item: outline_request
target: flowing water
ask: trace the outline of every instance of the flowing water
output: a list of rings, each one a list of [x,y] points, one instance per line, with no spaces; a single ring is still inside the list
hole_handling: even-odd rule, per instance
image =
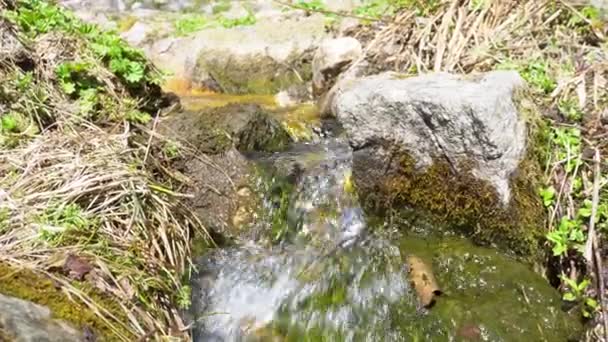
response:
[[[272,232],[271,240],[247,241],[207,253],[197,261],[199,271],[193,279],[194,341],[566,341],[569,332],[576,331],[576,323],[562,312],[558,293],[529,268],[493,250],[474,246],[462,237],[426,234],[403,235],[398,226],[373,227],[368,223],[358,202],[350,176],[351,152],[347,144],[338,138],[329,138],[314,144],[297,144],[283,153],[251,155],[263,171],[271,169],[287,177],[270,176],[269,188],[288,179],[290,191],[278,201],[271,191],[263,194],[268,214],[260,229]],[[407,258],[412,254],[431,266],[443,293],[429,309],[422,306],[408,276]]]

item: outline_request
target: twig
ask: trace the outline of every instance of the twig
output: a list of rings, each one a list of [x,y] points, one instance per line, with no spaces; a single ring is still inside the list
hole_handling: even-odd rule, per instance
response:
[[[598,293],[602,314],[602,318],[604,329],[604,337],[607,342],[608,340],[608,317],[604,303],[604,282],[602,270],[602,264],[597,243],[597,239],[595,229],[595,219],[597,214],[597,210],[599,202],[599,193],[601,173],[600,166],[601,159],[599,150],[596,147],[594,158],[594,178],[592,200],[592,209],[590,218],[588,238],[585,247],[584,256],[590,269],[593,269],[594,261],[595,261],[596,270],[595,268],[598,291]]]
[[[588,265],[592,265],[593,259],[593,241],[595,238],[595,219],[597,214],[597,210],[599,201],[599,193],[600,171],[600,159],[599,150],[595,148],[594,163],[594,178],[592,198],[592,207],[590,219],[589,226],[588,238],[585,245],[584,257]]]
[[[146,148],[145,155],[143,159],[143,164],[145,165],[148,158],[151,146],[151,145],[154,135],[155,134],[150,134],[149,137]],[[154,119],[152,130],[152,133],[153,133],[157,130],[156,129],[160,116],[160,111],[158,111]]]

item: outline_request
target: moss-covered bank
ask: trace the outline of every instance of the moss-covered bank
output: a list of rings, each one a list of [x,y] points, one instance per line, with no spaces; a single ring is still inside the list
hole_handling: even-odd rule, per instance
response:
[[[122,336],[128,340],[135,337],[125,326],[109,325],[87,306],[68,297],[58,284],[48,277],[27,269],[19,269],[0,262],[0,293],[29,301],[49,308],[54,318],[60,319],[73,324],[77,328],[82,331],[88,329],[94,331],[100,341],[120,340],[115,336]],[[118,302],[101,294],[97,290],[93,290],[90,285],[83,283],[73,283],[75,287],[86,294],[89,299],[100,304],[106,310],[110,310],[112,315],[116,317],[118,321],[126,323],[128,319],[124,314]],[[0,341],[3,337],[0,333]]]

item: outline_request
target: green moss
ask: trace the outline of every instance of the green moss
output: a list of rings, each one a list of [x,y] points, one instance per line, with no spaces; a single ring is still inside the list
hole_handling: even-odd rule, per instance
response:
[[[417,169],[415,159],[405,151],[394,158],[399,161],[397,167],[375,191],[364,189],[359,194],[368,211],[383,211],[387,208],[395,208],[390,218],[410,224],[416,221],[415,226],[420,227],[421,223],[426,221],[432,229],[452,229],[472,237],[475,242],[482,244],[495,245],[506,251],[511,252],[530,261],[538,261],[542,255],[541,241],[544,235],[546,214],[537,192],[542,173],[539,162],[544,144],[543,125],[526,89],[515,94],[515,102],[523,119],[527,122],[529,133],[527,151],[517,170],[510,178],[511,199],[507,206],[502,204],[494,188],[489,182],[478,179],[471,173],[472,165],[464,159],[458,166],[458,172],[454,173],[450,164],[443,160],[435,160],[431,166],[423,170]]]
[[[455,175],[447,162],[436,160],[433,165],[423,171],[417,170],[414,158],[404,153],[400,161],[400,171],[387,179],[379,190],[387,194],[391,207],[398,208],[403,206],[424,210],[429,220],[441,226],[449,226],[472,236],[475,241],[485,244],[496,244],[519,255],[535,257],[539,256],[539,241],[542,236],[544,211],[536,193],[535,187],[529,176],[535,167],[533,162],[526,161],[521,164],[520,172],[511,179],[512,199],[508,206],[503,206],[491,184],[473,177],[466,165],[461,165],[459,174]]]
[[[72,300],[50,279],[42,275],[26,269],[17,269],[0,262],[0,293],[36,303],[47,307],[51,310],[53,317],[69,322],[83,329],[88,326],[93,329],[100,339],[106,341],[119,340],[115,331],[97,315],[83,304]],[[88,286],[81,284],[73,284],[87,294],[91,299],[110,312],[122,323],[126,324],[129,320],[123,314],[119,304],[108,298],[97,293]],[[115,324],[115,328],[119,329],[118,333],[129,338],[134,338],[134,334]]]

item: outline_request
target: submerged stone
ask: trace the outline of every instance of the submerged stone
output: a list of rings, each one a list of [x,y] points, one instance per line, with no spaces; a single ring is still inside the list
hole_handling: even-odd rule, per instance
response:
[[[274,151],[282,149],[291,142],[291,138],[283,126],[259,106],[231,104],[220,108],[210,108],[196,112],[182,112],[167,116],[159,125],[158,130],[164,136],[180,144],[182,157],[174,165],[189,179],[189,192],[193,195],[189,204],[205,226],[210,230],[225,237],[236,238],[250,234],[249,227],[255,220],[259,196],[244,196],[238,191],[243,188],[255,188],[257,178],[253,165],[242,153],[257,151]]]
[[[532,171],[535,162],[526,158],[529,132],[525,118],[518,111],[514,95],[525,84],[516,72],[491,72],[475,78],[439,73],[407,78],[388,73],[352,81],[342,86],[333,100],[333,112],[344,127],[355,151],[353,158],[353,176],[363,203],[369,213],[403,212],[408,208],[427,214],[426,218],[436,224],[458,228],[472,235],[480,242],[497,244],[522,255],[533,256],[538,252],[538,238],[542,233],[544,212],[537,197]]]

